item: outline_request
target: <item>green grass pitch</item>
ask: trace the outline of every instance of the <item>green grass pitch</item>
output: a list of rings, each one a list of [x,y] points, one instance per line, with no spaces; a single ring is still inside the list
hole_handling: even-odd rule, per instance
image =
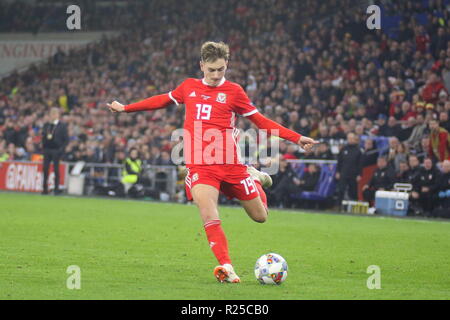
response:
[[[248,218],[242,208],[221,207],[220,212],[235,268],[243,282],[239,284],[221,284],[216,281],[212,273],[216,261],[208,245],[196,207],[189,205],[106,199],[59,197],[12,193],[0,193],[0,299],[291,299],[450,299],[450,222],[306,213],[272,210],[266,224],[257,224]],[[280,254],[288,261],[289,273],[286,282],[279,286],[260,285],[254,278],[253,269],[256,260],[261,254],[275,252]],[[79,266],[81,271],[81,290],[70,290],[66,288],[67,268],[71,265]],[[366,285],[368,277],[367,267],[375,264],[381,269],[381,289],[369,290]]]

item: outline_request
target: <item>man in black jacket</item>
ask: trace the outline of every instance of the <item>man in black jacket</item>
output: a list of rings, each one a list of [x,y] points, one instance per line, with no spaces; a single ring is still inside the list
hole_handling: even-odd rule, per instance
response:
[[[386,157],[378,157],[377,164],[378,168],[374,173],[368,185],[363,186],[363,197],[365,201],[370,202],[374,201],[375,197],[375,193],[380,190],[389,191],[392,187],[395,177],[395,173],[392,168],[388,166],[388,163]]]
[[[434,189],[436,184],[436,180],[439,174],[438,170],[433,166],[432,159],[426,158],[423,163],[423,167],[418,177],[418,182],[414,186],[411,199],[412,203],[418,203],[422,210],[424,215],[430,215],[432,210],[434,206],[433,202],[434,198]]]
[[[57,108],[52,108],[50,112],[50,122],[45,123],[42,130],[42,139],[44,159],[43,166],[43,171],[44,175],[43,182],[43,190],[42,194],[48,194],[48,182],[50,163],[53,161],[55,178],[54,191],[55,195],[60,194],[59,186],[60,182],[59,169],[59,162],[64,153],[69,140],[67,125],[60,121],[60,110]]]
[[[353,133],[348,133],[347,138],[348,144],[342,148],[338,156],[336,179],[338,180],[338,205],[340,206],[344,197],[345,193],[348,187],[348,195],[351,200],[357,200],[357,183],[361,178],[362,153],[359,144],[359,139],[357,135]]]
[[[419,159],[417,155],[409,155],[408,159],[409,169],[407,172],[407,183],[411,184],[413,187],[418,184],[418,178],[421,171],[420,163]]]
[[[290,207],[292,206],[293,202],[291,195],[293,193],[299,192],[298,184],[300,180],[291,165],[287,162],[285,158],[281,157],[279,165],[279,169],[276,175],[272,176],[273,182],[273,187],[269,191],[268,195],[269,197],[269,201],[274,204],[274,206],[281,208]]]
[[[399,169],[400,170],[396,171],[393,183],[400,183],[405,184],[409,183],[409,167],[407,162],[405,161],[400,161],[399,164]]]
[[[439,173],[434,188],[434,193],[436,201],[436,205],[432,213],[432,216],[450,218],[450,160],[446,160],[442,162],[442,172]]]
[[[319,182],[321,170],[320,169],[316,164],[310,164],[308,165],[307,170],[303,175],[301,179],[294,179],[294,184],[299,187],[300,192],[301,191],[314,191],[316,188],[318,182]]]

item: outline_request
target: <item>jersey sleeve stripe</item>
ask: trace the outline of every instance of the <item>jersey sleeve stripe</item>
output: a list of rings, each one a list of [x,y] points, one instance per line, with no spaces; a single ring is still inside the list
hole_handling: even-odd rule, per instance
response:
[[[253,110],[242,115],[242,116],[247,117],[252,115],[258,112],[258,111],[259,110],[255,109]]]
[[[173,98],[175,97],[172,96],[172,91],[170,91],[169,94],[168,94],[171,100],[175,102],[174,103],[178,106],[179,104],[177,100]]]

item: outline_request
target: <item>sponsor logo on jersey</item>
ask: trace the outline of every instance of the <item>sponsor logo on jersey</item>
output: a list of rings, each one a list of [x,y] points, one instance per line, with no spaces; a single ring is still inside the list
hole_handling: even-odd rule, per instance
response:
[[[200,96],[205,100],[207,100],[211,98],[210,96],[202,95]]]
[[[197,181],[199,177],[198,173],[195,173],[192,178],[192,182],[193,182]]]
[[[226,99],[227,97],[225,93],[218,93],[216,101],[220,103],[226,103]]]
[[[194,90],[189,96],[190,97],[196,97],[196,94]]]

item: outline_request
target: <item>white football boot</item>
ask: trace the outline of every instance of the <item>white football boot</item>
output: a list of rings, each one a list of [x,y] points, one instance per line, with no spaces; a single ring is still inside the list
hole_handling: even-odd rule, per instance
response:
[[[214,271],[214,275],[219,282],[240,283],[240,279],[238,275],[235,272],[232,265],[230,264],[223,264],[225,265],[220,265],[215,268]]]
[[[272,179],[269,174],[266,173],[258,170],[252,166],[247,166],[247,171],[254,180],[259,180],[263,188],[269,188],[271,185],[272,187]]]

